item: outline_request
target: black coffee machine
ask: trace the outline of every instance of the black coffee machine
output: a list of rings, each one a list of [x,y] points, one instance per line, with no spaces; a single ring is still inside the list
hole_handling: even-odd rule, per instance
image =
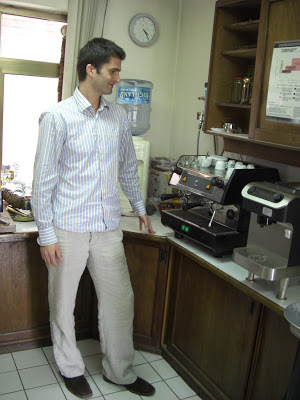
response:
[[[215,257],[219,257],[226,253],[231,253],[235,247],[245,246],[247,242],[247,237],[250,217],[250,213],[240,208],[242,199],[241,192],[245,185],[253,180],[274,182],[279,180],[279,174],[277,169],[251,164],[251,169],[245,165],[245,169],[232,169],[230,176],[226,170],[217,170],[214,165],[207,167],[201,167],[203,159],[207,156],[182,155],[178,160],[169,180],[169,184],[176,190],[176,194],[163,196],[162,200],[180,195],[184,199],[181,210],[163,210],[161,216],[162,224],[171,228],[175,231],[175,237],[180,238],[187,237],[210,249]]]

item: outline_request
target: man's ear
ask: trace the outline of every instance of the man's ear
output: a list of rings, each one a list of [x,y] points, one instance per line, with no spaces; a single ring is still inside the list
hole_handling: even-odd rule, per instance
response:
[[[96,71],[96,70],[92,64],[87,64],[86,68],[86,72],[87,76],[92,77],[94,76],[94,71]]]

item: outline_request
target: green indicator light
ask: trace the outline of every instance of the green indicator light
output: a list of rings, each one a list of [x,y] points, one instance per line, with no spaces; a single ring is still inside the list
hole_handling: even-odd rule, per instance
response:
[[[183,230],[185,230],[186,226],[185,228],[185,225],[182,225],[181,228]]]
[[[186,226],[185,231],[188,232],[189,230],[188,226],[187,228]]]

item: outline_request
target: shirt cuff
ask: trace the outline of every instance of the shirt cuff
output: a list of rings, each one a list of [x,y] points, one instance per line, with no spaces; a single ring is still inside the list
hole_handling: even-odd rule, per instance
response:
[[[37,241],[40,246],[44,246],[53,244],[57,242],[57,239],[54,230],[53,226],[49,226],[51,227],[39,229],[39,236]]]
[[[137,216],[141,216],[146,214],[146,210],[144,204],[143,200],[139,201],[134,204],[132,204],[133,211],[135,212]]]

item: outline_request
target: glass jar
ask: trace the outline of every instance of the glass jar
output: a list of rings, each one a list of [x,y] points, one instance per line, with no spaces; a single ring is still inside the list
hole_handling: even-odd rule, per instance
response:
[[[251,82],[251,78],[249,77],[247,77],[243,79],[242,92],[240,104],[249,104],[251,93],[250,94]]]
[[[243,78],[234,78],[232,86],[232,91],[231,102],[235,104],[239,104],[241,101],[242,90],[243,84]]]

